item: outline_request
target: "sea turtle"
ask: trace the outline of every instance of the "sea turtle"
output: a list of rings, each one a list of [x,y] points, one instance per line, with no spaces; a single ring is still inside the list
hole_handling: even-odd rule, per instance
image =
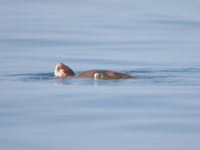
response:
[[[70,78],[74,77],[79,78],[88,78],[104,80],[108,80],[123,79],[132,79],[136,77],[130,75],[118,72],[106,70],[91,70],[79,73],[76,76],[75,74],[71,68],[66,65],[62,63],[61,63],[57,65],[56,65],[54,74],[56,78],[57,77],[65,77]]]

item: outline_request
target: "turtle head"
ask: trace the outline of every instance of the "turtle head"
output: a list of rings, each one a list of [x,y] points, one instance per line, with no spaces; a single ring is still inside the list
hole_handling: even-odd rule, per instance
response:
[[[101,73],[95,73],[94,76],[95,81],[96,80],[100,79],[101,80],[106,80],[107,78],[105,74]]]
[[[66,65],[62,63],[58,64],[57,64],[55,68],[54,75],[57,77],[72,77],[76,74],[72,71],[72,69]]]

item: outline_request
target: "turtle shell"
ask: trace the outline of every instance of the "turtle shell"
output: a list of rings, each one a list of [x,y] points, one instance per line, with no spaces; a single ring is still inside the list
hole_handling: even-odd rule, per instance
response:
[[[98,73],[98,76],[100,73],[100,75],[98,79],[107,80],[123,79],[127,79],[134,78],[136,77],[130,76],[130,75],[118,72],[105,70],[90,70],[88,71],[79,73],[77,76],[79,78],[92,78],[94,79],[96,73]]]

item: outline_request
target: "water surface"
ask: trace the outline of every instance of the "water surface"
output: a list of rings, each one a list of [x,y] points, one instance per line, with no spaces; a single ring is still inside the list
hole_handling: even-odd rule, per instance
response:
[[[154,0],[150,1],[138,0],[127,0],[123,1],[105,0],[66,1],[62,0],[38,1],[13,0],[9,1],[4,0],[0,2],[0,96],[0,148],[8,150],[24,150],[31,149],[52,150],[56,149],[85,150],[134,150],[153,150],[158,149],[169,150],[173,149],[180,150],[199,150],[200,126],[200,50],[200,23],[199,8],[200,2],[196,0],[168,1]],[[124,80],[104,81],[88,79],[58,79],[53,76],[55,65],[61,62],[68,64],[76,73],[92,69],[108,69],[123,72],[137,77],[137,80]]]

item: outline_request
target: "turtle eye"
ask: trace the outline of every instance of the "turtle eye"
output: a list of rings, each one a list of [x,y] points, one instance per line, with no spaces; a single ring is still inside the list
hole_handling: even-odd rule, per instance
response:
[[[57,69],[58,73],[60,71],[60,67],[58,65]]]

